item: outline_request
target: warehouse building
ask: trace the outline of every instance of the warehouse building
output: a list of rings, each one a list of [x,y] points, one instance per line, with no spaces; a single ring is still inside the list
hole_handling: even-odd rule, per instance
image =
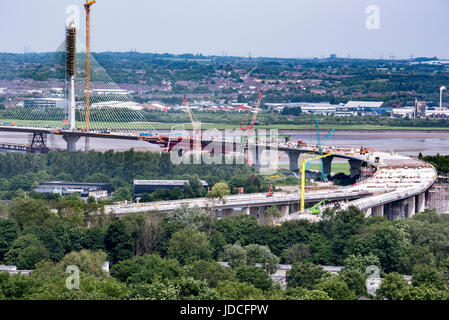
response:
[[[133,189],[133,198],[139,197],[146,193],[150,194],[158,190],[163,189],[172,190],[177,187],[182,191],[184,190],[184,185],[189,184],[189,180],[134,180]],[[207,192],[209,187],[207,182],[202,180],[201,183]]]
[[[66,99],[56,98],[35,98],[33,99],[28,99],[24,100],[24,108],[66,108],[68,107],[68,103]]]
[[[92,196],[95,198],[103,198],[107,195],[111,194],[112,190],[111,184],[107,183],[87,183],[77,182],[55,181],[49,182],[43,182],[38,185],[34,190],[39,193],[48,194],[60,194],[61,196],[65,196],[74,193],[79,193],[82,198],[86,198]]]

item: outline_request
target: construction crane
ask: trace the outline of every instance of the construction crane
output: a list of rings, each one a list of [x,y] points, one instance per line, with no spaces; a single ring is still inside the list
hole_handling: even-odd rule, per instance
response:
[[[331,137],[335,129],[332,129],[325,138],[323,142],[321,142],[321,138],[320,136],[318,120],[315,118],[316,137],[317,141],[317,151],[320,156],[322,153],[322,146],[326,144],[326,143]],[[328,179],[324,171],[324,165],[322,160],[321,162],[321,177],[323,181],[328,181]]]
[[[248,79],[251,74],[257,67],[257,65],[252,69],[245,75],[240,78],[245,81],[246,80]]]
[[[184,99],[182,104],[185,108],[186,106],[187,112],[188,113],[192,126],[192,130],[196,129],[195,128],[195,124],[192,112],[191,112],[189,104],[188,104],[186,96],[184,96]]]
[[[253,127],[256,121],[257,115],[259,113],[261,101],[263,96],[263,92],[264,91],[260,90],[257,101],[256,102],[254,106],[255,109],[253,117],[250,125],[249,126],[244,123],[246,118],[246,116],[244,119],[241,124],[242,127],[240,128],[243,130],[248,130],[252,131],[253,129]]]
[[[304,212],[305,208],[305,171],[306,163],[308,163],[312,161],[325,158],[334,154],[335,153],[329,153],[327,154],[318,156],[302,160],[300,165],[301,179],[301,199],[300,208],[301,212]]]
[[[85,101],[86,107],[85,122],[85,126],[87,132],[89,130],[90,122],[90,78],[91,74],[90,57],[90,8],[97,0],[86,0],[86,2],[84,5],[86,12],[86,86]]]

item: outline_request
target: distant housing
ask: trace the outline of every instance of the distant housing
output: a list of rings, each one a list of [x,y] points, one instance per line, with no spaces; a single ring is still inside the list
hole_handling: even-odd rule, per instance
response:
[[[39,193],[46,194],[60,194],[61,196],[65,196],[74,193],[79,193],[82,198],[86,198],[90,196],[97,198],[105,198],[112,192],[112,188],[111,184],[107,183],[89,183],[77,182],[55,181],[49,182],[43,182],[38,185],[34,190]]]
[[[184,185],[189,184],[189,180],[134,180],[133,187],[133,198],[140,197],[145,193],[150,194],[158,190],[163,189],[172,190],[177,187],[182,191],[184,190]],[[202,180],[201,183],[207,192],[209,186],[207,182]]]

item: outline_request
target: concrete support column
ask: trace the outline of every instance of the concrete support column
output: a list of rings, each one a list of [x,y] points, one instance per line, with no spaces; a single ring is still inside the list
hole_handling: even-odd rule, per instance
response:
[[[371,207],[365,210],[365,217],[368,217],[372,215],[372,208]]]
[[[412,217],[415,213],[415,196],[411,196],[407,201],[408,201],[408,206],[406,216],[408,217]]]
[[[294,152],[287,152],[287,153],[289,160],[289,169],[290,171],[294,171],[298,170],[298,163],[299,155],[301,154]]]
[[[242,211],[243,214],[250,215],[250,207],[245,207],[247,208],[243,208]]]
[[[329,178],[331,175],[331,170],[332,162],[334,157],[332,156],[327,157],[322,159],[323,163],[323,166],[324,172],[327,178]]]
[[[63,139],[67,142],[67,151],[72,152],[76,152],[76,145],[77,141],[81,138],[79,136],[71,135],[63,135]]]
[[[425,193],[420,193],[422,194],[417,195],[417,212],[420,213],[424,211],[425,209]]]
[[[257,145],[254,147],[249,149],[251,153],[251,159],[253,167],[257,170],[258,170],[261,168],[260,157],[259,151],[260,151],[258,146]]]
[[[350,166],[350,177],[353,178],[358,175],[360,175],[361,171],[361,167],[362,161],[360,160],[352,159],[348,161]]]
[[[283,205],[282,207],[281,205],[280,211],[282,215],[283,216],[287,216],[289,213],[289,205]]]
[[[373,208],[373,211],[374,215],[379,216],[383,216],[384,214],[384,206],[383,204],[378,206],[377,206]]]

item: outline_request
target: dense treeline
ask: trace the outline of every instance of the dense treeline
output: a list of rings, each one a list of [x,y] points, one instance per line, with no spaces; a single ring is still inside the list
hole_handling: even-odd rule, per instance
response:
[[[31,199],[15,199],[7,209],[2,208],[4,218],[0,220],[0,263],[17,265],[19,269],[35,269],[31,276],[10,276],[6,273],[0,273],[0,299],[301,299],[349,300],[368,295],[365,286],[367,266],[377,266],[385,279],[378,292],[379,299],[449,299],[448,283],[449,275],[449,218],[430,211],[419,214],[409,219],[389,221],[381,217],[364,218],[364,213],[353,207],[340,212],[327,211],[322,221],[315,223],[304,221],[289,222],[275,227],[259,225],[255,217],[243,215],[215,220],[209,212],[182,207],[169,214],[148,213],[130,214],[118,221],[104,215],[95,203],[83,203],[76,199],[65,200],[56,210],[49,210],[49,203]],[[287,290],[283,290],[269,278],[279,262],[293,264],[293,268],[287,272]],[[66,289],[64,271],[68,265],[76,265],[80,268],[81,282],[79,291]],[[341,265],[345,268],[337,276],[324,271],[317,265]],[[111,262],[110,277],[101,270],[104,260]],[[399,273],[413,275],[412,285],[408,285]],[[227,261],[230,267],[220,266],[216,261]],[[254,266],[260,262],[261,268]]]
[[[108,151],[103,153],[93,151],[85,153],[52,152],[47,155],[37,154],[22,154],[10,153],[0,154],[0,191],[8,191],[3,196],[13,196],[17,190],[29,191],[40,182],[54,180],[86,182],[111,183],[115,191],[124,188],[130,193],[134,179],[205,179],[211,187],[219,181],[229,181],[234,177],[234,182],[229,185],[233,187],[256,186],[256,192],[264,186],[259,178],[255,178],[253,169],[247,165],[180,164],[175,165],[171,162],[169,153],[138,152],[132,150],[124,152],[118,152]],[[240,178],[247,185],[239,185],[235,179]]]
[[[438,154],[434,156],[425,156],[424,158],[420,152],[419,157],[419,158],[423,160],[432,164],[438,172],[440,174],[447,175],[449,172],[449,156],[446,156]]]

